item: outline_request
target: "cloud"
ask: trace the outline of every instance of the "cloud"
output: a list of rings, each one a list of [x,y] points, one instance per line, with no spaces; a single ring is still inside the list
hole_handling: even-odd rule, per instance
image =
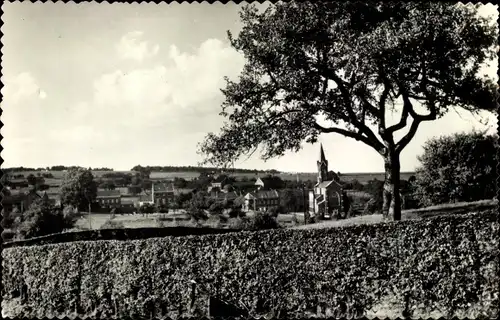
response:
[[[167,119],[171,120],[187,110],[190,114],[218,110],[222,96],[220,90],[224,85],[223,76],[233,77],[241,72],[244,60],[240,54],[219,40],[209,39],[201,44],[199,48],[193,53],[180,52],[176,46],[172,45],[169,51],[168,60],[163,64],[148,68],[138,68],[131,71],[118,70],[103,75],[94,81],[94,99],[90,108],[96,108],[97,112],[109,115],[108,119],[120,119],[120,124],[137,124],[141,123],[158,124]]]
[[[23,72],[14,77],[6,77],[2,80],[4,87],[2,90],[3,99],[6,104],[15,105],[26,99],[28,99],[36,97],[43,100],[47,97],[47,93],[41,89],[37,83],[35,78],[28,72]]]
[[[152,57],[158,54],[159,50],[159,45],[157,44],[151,47],[147,41],[142,41],[140,40],[144,32],[137,31],[133,31],[128,33],[122,37],[116,48],[121,59],[128,59],[135,60],[140,62],[147,58]]]

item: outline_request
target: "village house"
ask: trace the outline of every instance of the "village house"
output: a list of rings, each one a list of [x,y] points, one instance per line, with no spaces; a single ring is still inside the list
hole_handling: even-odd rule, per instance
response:
[[[4,194],[2,201],[3,210],[11,212],[16,207],[20,212],[24,212],[30,207],[32,203],[39,199],[42,199],[56,205],[57,203],[49,198],[46,192],[38,192],[32,189],[25,191],[21,191],[9,190],[8,194]]]
[[[96,202],[99,204],[100,208],[105,209],[120,208],[121,206],[121,195],[119,190],[98,190],[97,193]]]
[[[174,188],[172,183],[168,185],[164,183],[153,183],[152,186],[152,202],[157,206],[168,205],[168,203],[173,201],[175,193],[174,192]]]
[[[154,205],[158,207],[168,205],[168,203],[174,201],[175,191],[173,184],[157,183],[152,183],[151,191],[147,192],[143,192],[139,195],[139,199],[138,203],[139,207],[148,204]]]
[[[222,190],[227,180],[227,176],[223,175],[216,175],[209,186],[207,192],[209,193],[213,190]]]
[[[243,209],[245,211],[251,211],[249,210],[258,211],[267,211],[272,208],[276,208],[280,205],[279,193],[275,190],[259,190],[252,192],[248,193],[244,198]]]
[[[335,174],[331,177],[329,177],[328,168],[328,162],[326,159],[322,145],[320,147],[320,155],[318,163],[317,161],[318,173],[317,182],[313,190],[309,191],[309,212],[312,217],[318,215],[322,218],[328,218],[336,215],[341,210],[342,194],[342,187],[339,180],[339,177]]]

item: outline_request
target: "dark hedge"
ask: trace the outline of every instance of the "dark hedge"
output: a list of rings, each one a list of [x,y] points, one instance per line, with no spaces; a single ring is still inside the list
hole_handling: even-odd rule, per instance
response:
[[[51,244],[60,243],[80,241],[116,240],[132,240],[172,236],[200,235],[213,234],[221,234],[240,231],[233,229],[226,229],[202,227],[164,227],[160,228],[140,228],[118,229],[106,229],[79,231],[53,234],[24,240],[4,242],[2,247],[6,248],[24,246]]]
[[[493,210],[479,214],[439,217],[426,220],[314,230],[277,230],[197,236],[172,237],[127,241],[93,241],[10,248],[3,250],[3,295],[7,300],[20,295],[26,315],[42,315],[77,314],[95,317],[125,316],[156,317],[198,316],[207,315],[207,296],[211,295],[211,309],[217,301],[254,316],[270,312],[283,317],[303,317],[310,311],[322,310],[322,314],[340,316],[365,313],[390,300],[393,308],[400,308],[405,316],[428,314],[435,310],[447,316],[474,311],[476,316],[494,317],[498,311],[498,218]],[[199,283],[193,295],[191,279]]]

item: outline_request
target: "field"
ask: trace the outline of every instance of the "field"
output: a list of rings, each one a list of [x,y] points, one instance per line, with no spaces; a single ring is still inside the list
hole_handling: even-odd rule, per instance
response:
[[[447,204],[414,210],[404,210],[402,213],[402,220],[411,220],[431,217],[446,214],[459,214],[493,208],[497,205],[497,200],[484,200],[476,202]],[[384,222],[382,215],[378,214],[359,216],[352,217],[344,220],[327,220],[315,224],[303,225],[304,221],[304,217],[303,213],[299,212],[294,214],[299,225],[295,225],[293,221],[293,214],[279,214],[278,221],[283,227],[291,227],[301,229],[311,229],[337,227],[364,224],[372,224]],[[113,221],[122,222],[125,228],[135,228],[158,227],[157,218],[163,216],[163,226],[192,226],[193,224],[185,213],[181,212],[176,213],[162,214],[152,214],[144,216],[141,214],[132,214],[116,215]],[[90,225],[92,229],[99,229],[106,221],[110,219],[110,214],[91,213],[89,222],[89,216],[86,214],[77,221],[75,225],[76,229],[88,229]],[[228,222],[220,225],[222,227],[230,227],[233,223],[233,219],[229,219]],[[202,224],[213,226],[214,222],[209,220]],[[249,212],[246,217],[252,217],[253,213]]]
[[[182,212],[177,213],[159,214],[157,213],[144,216],[141,214],[132,214],[116,215],[112,220],[116,222],[122,222],[125,228],[137,228],[158,227],[157,218],[162,217],[164,227],[177,226],[192,226],[193,224],[188,216]],[[110,214],[92,213],[90,215],[90,224],[89,221],[89,215],[85,214],[76,222],[75,229],[89,229],[90,226],[93,229],[99,229],[106,221],[110,219]],[[285,227],[289,227],[293,226],[293,214],[283,214],[278,216],[278,222]],[[304,218],[302,213],[296,213],[296,216],[299,223],[303,224]],[[228,222],[220,225],[222,227],[230,227],[235,219],[229,218]],[[213,226],[214,222],[209,220],[203,223],[209,226]],[[252,217],[254,213],[248,212],[246,217]]]
[[[153,180],[172,180],[175,178],[182,178],[186,180],[192,180],[198,177],[201,173],[194,171],[181,171],[177,172],[151,172],[150,177]],[[377,173],[345,173],[341,174],[341,180],[348,181],[357,180],[361,183],[367,183],[368,181],[373,179],[384,180],[384,172],[379,172]],[[59,185],[64,176],[65,171],[49,171],[45,172],[39,171],[25,171],[23,172],[15,172],[12,174],[21,174],[25,177],[31,174],[37,175],[39,173],[51,173],[54,178],[46,178],[45,180],[48,185]],[[304,172],[302,173],[281,173],[277,174],[282,180],[297,180],[297,175],[300,181],[306,181],[308,180],[315,181],[318,173],[310,172]],[[266,176],[268,174],[262,173],[234,173],[233,176],[240,181],[244,176],[248,179]],[[121,173],[134,174],[134,171],[93,171],[94,176],[97,178],[101,177],[107,173]],[[411,176],[415,174],[414,172],[401,172],[401,179],[406,180]]]

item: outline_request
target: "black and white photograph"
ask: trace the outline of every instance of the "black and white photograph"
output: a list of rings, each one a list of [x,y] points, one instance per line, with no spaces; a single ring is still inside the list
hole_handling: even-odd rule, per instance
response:
[[[192,2],[128,3],[5,1],[1,6],[1,142],[2,318],[177,319],[423,318],[497,319],[500,307],[498,189],[498,88],[499,6],[492,3],[373,1]]]

